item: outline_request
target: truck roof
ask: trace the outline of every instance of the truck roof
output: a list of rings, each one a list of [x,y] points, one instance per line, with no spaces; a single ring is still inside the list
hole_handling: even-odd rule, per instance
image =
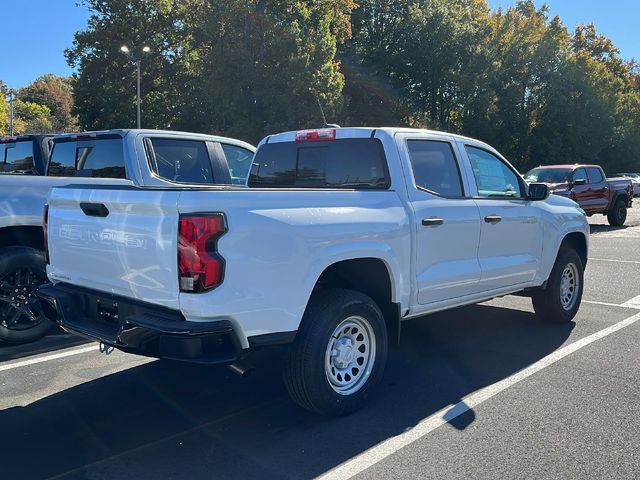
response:
[[[594,164],[556,164],[552,165],[541,165],[534,168],[544,168],[548,169],[565,168],[574,169],[588,167],[598,168],[602,168],[601,166]]]
[[[7,143],[37,139],[52,137],[55,135],[51,134],[21,134],[23,135],[5,136],[0,136],[0,143]]]
[[[336,130],[338,136],[347,137],[354,136],[359,137],[370,136],[377,131],[382,131],[391,135],[398,133],[414,133],[440,135],[465,140],[472,141],[475,143],[482,143],[475,139],[458,134],[434,130],[426,129],[407,128],[399,127],[340,127],[336,128],[332,127],[325,127],[321,128],[308,130]],[[270,135],[266,137],[270,141],[289,141],[291,136],[296,134],[300,130],[295,131],[289,131]]]
[[[269,135],[260,141],[259,147],[262,143],[281,142],[289,142],[294,141],[297,133],[301,131],[326,130],[336,130],[336,138],[359,138],[370,137],[379,132],[383,132],[392,137],[398,133],[405,133],[426,134],[445,137],[480,145],[491,151],[496,151],[493,147],[486,143],[476,139],[453,133],[435,130],[403,127],[336,127],[329,126],[315,129],[303,129],[295,131],[290,131]]]
[[[63,139],[74,138],[88,138],[96,136],[113,135],[117,135],[123,137],[130,135],[158,135],[183,137],[200,138],[215,141],[223,141],[226,143],[234,143],[240,145],[249,146],[253,149],[254,147],[248,143],[241,140],[228,137],[207,134],[169,130],[151,129],[111,129],[109,130],[91,131],[70,133],[58,134],[53,137],[54,141]]]

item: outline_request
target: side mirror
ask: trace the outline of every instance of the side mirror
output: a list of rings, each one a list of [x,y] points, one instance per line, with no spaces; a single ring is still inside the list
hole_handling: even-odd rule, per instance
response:
[[[586,185],[587,181],[584,179],[577,179],[572,182],[572,185],[577,186]]]
[[[534,201],[546,200],[549,195],[549,188],[546,184],[540,183],[530,183],[529,188],[528,199]]]

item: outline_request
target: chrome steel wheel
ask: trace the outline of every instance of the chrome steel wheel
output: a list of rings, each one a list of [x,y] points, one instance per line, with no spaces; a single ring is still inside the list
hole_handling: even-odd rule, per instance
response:
[[[560,284],[560,297],[563,309],[567,311],[571,310],[574,306],[578,298],[579,284],[580,281],[577,266],[573,263],[568,263],[565,267],[562,274]]]
[[[325,356],[325,373],[333,390],[342,395],[350,395],[360,390],[367,381],[374,367],[376,352],[376,340],[374,331],[370,324],[365,318],[358,316],[351,316],[340,323],[334,331],[328,344]]]

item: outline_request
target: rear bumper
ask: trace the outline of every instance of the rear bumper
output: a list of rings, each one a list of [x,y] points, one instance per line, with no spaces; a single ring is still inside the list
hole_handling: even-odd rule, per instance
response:
[[[80,287],[63,284],[51,285],[43,285],[37,292],[50,318],[55,318],[57,323],[67,331],[114,347],[126,352],[153,357],[207,364],[230,364],[243,356],[243,351],[231,323],[226,320],[207,322],[187,322],[180,312],[162,307]]]

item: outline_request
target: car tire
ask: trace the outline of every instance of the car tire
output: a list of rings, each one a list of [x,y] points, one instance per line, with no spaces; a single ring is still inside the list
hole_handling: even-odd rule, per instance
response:
[[[44,254],[40,251],[29,247],[8,247],[0,250],[0,341],[15,344],[20,344],[34,341],[44,336],[53,327],[54,323],[45,317],[39,302],[35,295],[35,289],[46,281],[46,262]],[[30,313],[20,313],[15,304],[23,304]]]
[[[558,255],[545,288],[539,290],[533,293],[532,300],[534,310],[539,318],[545,321],[555,323],[566,323],[571,321],[576,315],[581,303],[584,281],[584,268],[580,257],[574,249],[562,247]]]
[[[358,410],[366,403],[371,392],[381,379],[385,368],[388,346],[386,325],[381,310],[371,298],[359,292],[342,289],[325,289],[313,294],[293,343],[290,348],[283,373],[285,385],[292,399],[304,409],[326,416],[343,416]]]
[[[618,199],[615,203],[613,209],[607,213],[608,223],[612,226],[617,226],[615,227],[623,226],[626,220],[627,214],[627,207],[626,202],[622,199]]]

